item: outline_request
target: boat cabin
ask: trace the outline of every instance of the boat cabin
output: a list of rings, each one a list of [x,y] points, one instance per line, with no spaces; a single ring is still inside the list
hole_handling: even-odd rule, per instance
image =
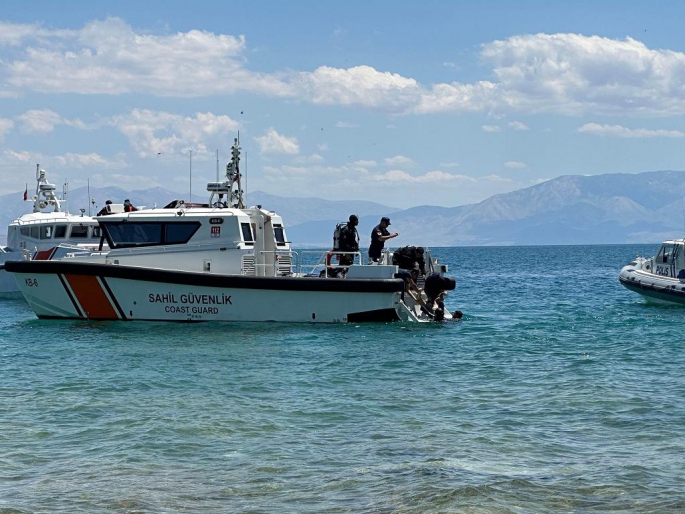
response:
[[[98,218],[102,231],[102,243],[106,242],[110,249],[106,259],[113,263],[158,267],[162,265],[171,269],[262,276],[282,276],[292,274],[291,244],[287,241],[282,217],[258,207],[247,209],[202,207],[186,209],[154,209],[114,215]]]
[[[52,216],[43,214],[37,216],[25,215],[11,223],[8,228],[7,241],[7,246],[14,250],[25,249],[31,250],[51,248],[68,241],[73,244],[82,243],[97,245],[101,238],[101,230],[96,221],[89,217],[82,217],[80,222],[78,217],[59,212]]]
[[[663,242],[656,256],[652,260],[651,267],[654,274],[667,277],[685,279],[685,240],[669,240]]]

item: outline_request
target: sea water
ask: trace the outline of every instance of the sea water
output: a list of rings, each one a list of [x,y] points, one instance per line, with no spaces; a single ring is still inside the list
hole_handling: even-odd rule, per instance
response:
[[[651,256],[659,245],[630,246],[447,248],[433,250],[458,281],[445,305],[464,311],[463,321],[428,325],[396,324],[324,325],[296,324],[179,324],[37,320],[22,300],[0,302],[0,513],[323,512],[421,513],[425,512],[522,513],[617,511],[622,512],[685,512],[685,308],[650,304],[618,285],[617,272],[636,254]]]

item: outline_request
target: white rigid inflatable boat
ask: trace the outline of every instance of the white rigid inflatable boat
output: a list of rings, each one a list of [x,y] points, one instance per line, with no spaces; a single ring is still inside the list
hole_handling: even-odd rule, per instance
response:
[[[280,216],[259,206],[246,208],[243,203],[238,166],[240,150],[236,139],[226,171],[226,181],[208,184],[209,203],[201,206],[179,205],[97,217],[108,251],[69,254],[48,260],[7,261],[4,268],[14,275],[24,297],[39,318],[67,318],[101,320],[191,321],[259,321],[337,323],[373,321],[398,321],[426,322],[434,319],[424,306],[425,295],[418,301],[405,292],[405,282],[396,276],[398,268],[386,260],[380,265],[363,265],[360,252],[353,252],[355,262],[338,278],[333,278],[333,267],[325,261],[326,252],[321,252],[320,270],[316,270],[317,260],[307,251],[293,251]],[[448,289],[454,289],[454,280],[443,275],[448,269],[428,257],[429,272],[437,273]]]
[[[656,256],[649,258],[637,257],[621,269],[619,276],[619,282],[628,289],[641,295],[647,300],[660,303],[685,304],[685,239],[663,241],[661,246]]]

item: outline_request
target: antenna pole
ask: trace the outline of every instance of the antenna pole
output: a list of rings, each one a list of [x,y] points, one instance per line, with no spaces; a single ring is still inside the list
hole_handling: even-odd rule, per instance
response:
[[[190,150],[189,159],[189,198],[188,202],[192,204],[192,149]]]
[[[216,153],[216,181],[219,182],[219,151],[217,148]]]
[[[91,201],[89,182],[89,177],[87,180],[87,185],[88,203],[88,216],[91,216],[91,204],[90,199]]]

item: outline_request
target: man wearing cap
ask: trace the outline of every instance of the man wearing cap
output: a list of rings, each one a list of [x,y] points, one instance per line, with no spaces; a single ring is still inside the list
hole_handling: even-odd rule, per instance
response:
[[[369,257],[372,262],[378,263],[380,260],[384,246],[385,241],[398,236],[398,232],[391,233],[386,229],[391,223],[389,217],[382,217],[379,225],[374,228],[371,234],[371,244],[369,248]]]

